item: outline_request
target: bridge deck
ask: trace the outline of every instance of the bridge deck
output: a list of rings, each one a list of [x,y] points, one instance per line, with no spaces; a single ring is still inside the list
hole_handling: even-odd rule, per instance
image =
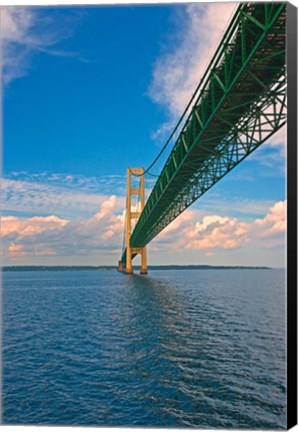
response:
[[[246,3],[239,6],[199,86],[197,99],[150,195],[132,234],[130,243],[132,247],[143,247],[148,243],[182,212],[281,127],[286,123],[285,40],[286,7],[284,3]],[[125,263],[125,251],[121,261]]]

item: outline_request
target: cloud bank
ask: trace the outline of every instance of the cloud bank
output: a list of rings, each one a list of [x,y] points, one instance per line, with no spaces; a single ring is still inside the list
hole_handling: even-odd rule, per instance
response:
[[[68,220],[55,216],[23,218],[9,216],[2,218],[2,228],[4,264],[37,263],[76,263],[89,262],[107,264],[115,264],[120,257],[122,248],[124,217],[124,213],[119,214],[119,208],[123,206],[115,196],[111,196],[102,203],[98,212],[88,219],[79,218]],[[247,222],[226,216],[213,214],[202,216],[197,210],[187,210],[171,223],[150,245],[150,250],[160,255],[169,250],[176,253],[177,257],[188,252],[198,251],[205,257],[216,257],[218,253],[222,253],[226,251],[243,252],[248,245],[254,245],[256,256],[263,251],[279,248],[284,252],[286,225],[286,200],[274,204],[263,218],[259,218],[251,222]],[[258,260],[255,265],[262,265]],[[48,261],[51,257],[55,261]]]
[[[265,241],[267,240],[278,239],[283,241],[286,230],[286,200],[275,203],[263,218],[258,218],[251,222],[245,222],[233,217],[212,214],[204,216],[197,221],[198,215],[196,211],[188,210],[172,222],[157,238],[157,247],[159,242],[168,245],[171,243],[178,249],[205,250],[214,253],[219,250],[236,249],[241,249],[249,242],[257,240],[263,240],[263,246],[267,248],[271,243]]]
[[[62,257],[84,256],[89,258],[102,252],[110,254],[112,252],[121,248],[124,219],[123,214],[119,215],[119,203],[116,196],[111,196],[107,200],[103,201],[98,212],[88,219],[79,218],[71,220],[63,219],[55,216],[23,218],[8,216],[1,219],[2,226],[3,250],[4,261],[21,263],[33,257],[36,263],[36,258],[46,258],[49,256]]]

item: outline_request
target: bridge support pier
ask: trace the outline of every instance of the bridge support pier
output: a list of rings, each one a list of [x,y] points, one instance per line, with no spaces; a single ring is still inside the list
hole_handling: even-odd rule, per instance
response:
[[[141,275],[145,275],[148,274],[147,263],[147,258],[146,247],[144,247],[143,249],[142,247],[141,258],[141,266],[140,273]]]
[[[118,263],[118,271],[121,272],[125,272],[125,265],[123,264],[121,260],[119,260]]]
[[[125,273],[128,274],[133,274],[132,261],[132,257],[131,248],[129,244],[130,242],[130,234],[129,237],[126,248],[126,268]]]
[[[133,274],[132,260],[136,254],[141,254],[141,267],[140,274],[144,275],[148,273],[147,266],[147,260],[146,247],[140,248],[132,248],[130,244],[131,232],[131,225],[132,219],[138,219],[142,212],[145,205],[144,171],[144,168],[127,168],[127,187],[126,210],[126,263],[125,274]],[[140,210],[135,208],[132,212],[131,205],[131,199],[132,195],[139,195],[140,199]],[[140,175],[140,188],[131,188],[131,175],[136,174]]]

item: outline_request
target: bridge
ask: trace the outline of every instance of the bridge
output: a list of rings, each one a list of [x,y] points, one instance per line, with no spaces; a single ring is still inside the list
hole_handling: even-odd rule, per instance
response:
[[[286,70],[285,66],[286,34],[286,4],[273,2],[266,3],[252,2],[239,5],[231,20],[225,33],[199,84],[174,131],[178,136],[146,203],[144,193],[144,176],[149,171],[142,168],[127,168],[127,181],[126,218],[122,254],[118,270],[133,273],[132,260],[137,254],[141,254],[141,274],[147,274],[146,245],[179,215],[283,126],[286,122]],[[135,194],[139,199],[139,208],[131,209],[131,198]],[[131,188],[131,176],[139,177],[140,183],[138,188]],[[132,231],[132,219],[137,222]],[[177,130],[183,119],[183,126]],[[172,132],[171,139],[176,135]]]

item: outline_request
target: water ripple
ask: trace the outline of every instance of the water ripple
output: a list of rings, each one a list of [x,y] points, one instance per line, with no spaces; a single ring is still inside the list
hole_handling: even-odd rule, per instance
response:
[[[82,271],[78,272],[5,272],[3,299],[3,420],[4,424],[85,425],[225,428],[284,429],[286,425],[284,272],[276,270],[210,271],[195,271],[151,272],[148,277],[129,277],[113,272]]]

